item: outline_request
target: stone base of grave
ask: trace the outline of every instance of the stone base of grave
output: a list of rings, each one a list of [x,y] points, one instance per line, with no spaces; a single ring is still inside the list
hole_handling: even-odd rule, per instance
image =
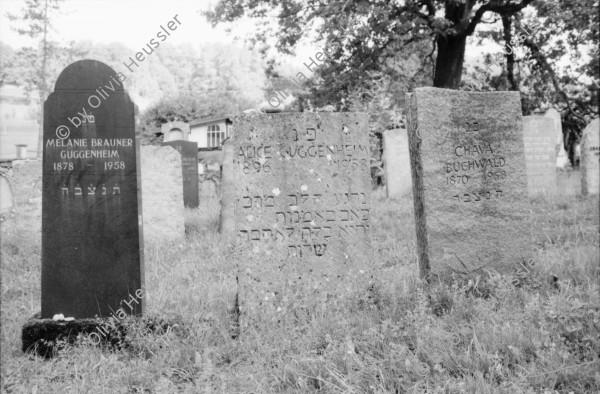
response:
[[[130,317],[125,320],[117,322],[106,319],[77,319],[70,321],[56,321],[52,319],[39,319],[36,315],[25,323],[22,329],[22,352],[32,353],[48,359],[53,357],[68,344],[72,346],[80,335],[89,337],[90,341],[97,346],[113,348],[118,350],[127,349],[130,345],[127,335],[129,327],[136,324],[147,332],[155,334],[163,334],[175,330],[179,332],[186,332],[185,328],[175,319],[168,321],[150,316]]]

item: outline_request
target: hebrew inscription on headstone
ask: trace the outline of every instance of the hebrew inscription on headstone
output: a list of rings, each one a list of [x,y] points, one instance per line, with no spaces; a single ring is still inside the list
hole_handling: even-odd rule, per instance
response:
[[[417,238],[418,259],[422,276],[449,274],[455,272],[470,274],[494,270],[503,273],[511,273],[530,258],[532,252],[528,216],[528,202],[523,143],[521,108],[519,94],[513,92],[471,93],[435,88],[420,88],[407,97],[407,111]]]
[[[138,172],[134,122],[134,104],[125,91],[115,71],[101,62],[83,59],[66,67],[58,77],[54,91],[45,102],[44,115],[42,197],[42,318],[51,318],[56,314],[78,318],[107,317],[120,309],[129,314],[140,314],[143,310],[143,299],[136,298],[136,294],[143,286],[142,267],[143,261],[140,246]]]
[[[240,257],[238,267],[240,306],[244,313],[256,314],[260,311],[285,312],[290,303],[323,303],[329,297],[342,297],[368,286],[372,269],[370,250],[370,161],[367,118],[366,114],[350,113],[289,113],[242,116],[235,118],[234,152],[235,208],[237,246]]]

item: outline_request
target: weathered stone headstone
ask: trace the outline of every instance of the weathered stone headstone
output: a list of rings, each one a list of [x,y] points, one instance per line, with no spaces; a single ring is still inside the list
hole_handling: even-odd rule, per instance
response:
[[[421,274],[425,279],[457,272],[468,274],[483,273],[488,269],[507,274],[531,256],[531,234],[529,230],[527,184],[525,169],[520,98],[518,92],[473,93],[434,88],[419,88],[407,97],[407,112],[413,186],[418,256]]]
[[[4,213],[10,211],[14,206],[14,192],[13,188],[12,183],[7,173],[0,171],[0,213]]]
[[[383,136],[383,157],[385,173],[386,191],[388,197],[398,197],[410,195],[412,192],[412,183],[410,165],[410,160],[408,142],[408,138],[406,129],[394,129],[384,131]]]
[[[547,196],[556,194],[557,190],[556,149],[555,141],[556,137],[554,130],[554,122],[551,118],[543,116],[523,116],[523,136],[529,197],[533,197],[537,195],[542,195]]]
[[[582,134],[581,145],[581,158],[582,192],[583,195],[594,194],[600,194],[600,120],[597,118],[592,121],[584,130]]]
[[[181,155],[183,184],[183,198],[185,206],[191,208],[197,208],[199,204],[198,168],[198,147],[196,142],[179,140],[177,141],[164,142],[162,145],[170,146],[177,150]]]
[[[234,119],[234,141],[235,149],[234,174],[236,193],[235,207],[237,250],[243,258],[238,259],[238,272],[240,308],[246,316],[283,316],[291,305],[324,304],[328,298],[347,297],[368,286],[372,271],[370,249],[370,159],[367,118],[366,114],[352,113],[283,113],[274,114],[239,116]]]
[[[185,237],[185,214],[182,179],[182,163],[180,154],[172,146],[141,146],[141,168],[143,203],[144,235],[145,246],[160,245],[165,242],[182,241]]]
[[[213,177],[209,177],[207,178],[203,178],[199,183],[199,193],[200,205],[204,207],[210,206],[212,208],[214,201],[219,199],[219,189],[218,180]]]
[[[42,231],[42,318],[51,318],[56,314],[78,318],[107,317],[120,310],[127,314],[138,314],[143,312],[144,299],[138,295],[143,286],[143,257],[140,247],[141,238],[136,149],[134,118],[134,104],[125,91],[116,72],[101,62],[83,59],[66,67],[58,77],[54,91],[44,104]]]
[[[221,206],[219,230],[225,247],[231,247],[235,241],[235,190],[233,166],[235,149],[232,141],[228,140],[223,143],[222,147],[223,157],[221,175]]]
[[[35,216],[41,217],[42,178],[42,160],[15,160],[13,163],[13,183],[17,209],[30,211]],[[39,230],[41,231],[41,220],[34,222],[40,224]]]
[[[560,113],[554,108],[551,108],[543,115],[552,119],[554,123],[554,131],[556,138],[556,167],[562,169],[563,169],[569,165],[568,155],[565,149],[564,144],[564,138],[562,128],[562,121]]]

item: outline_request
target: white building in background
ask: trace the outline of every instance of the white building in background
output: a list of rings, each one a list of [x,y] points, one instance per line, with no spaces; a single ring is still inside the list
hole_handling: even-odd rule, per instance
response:
[[[232,120],[227,116],[213,118],[196,120],[189,123],[190,126],[189,141],[194,141],[198,143],[199,149],[220,149],[224,140],[230,137],[232,132]]]
[[[166,123],[161,126],[161,131],[165,142],[181,140],[195,142],[198,144],[198,148],[199,166],[198,171],[199,175],[204,177],[220,173],[222,161],[222,145],[223,141],[232,135],[232,122],[229,116],[227,116],[196,120],[188,123],[178,121]]]
[[[9,84],[0,87],[0,159],[16,159],[20,153],[21,158],[36,158],[39,132],[39,124],[37,119],[39,108],[28,99],[24,89],[16,85]],[[37,92],[31,92],[31,97],[35,97]]]

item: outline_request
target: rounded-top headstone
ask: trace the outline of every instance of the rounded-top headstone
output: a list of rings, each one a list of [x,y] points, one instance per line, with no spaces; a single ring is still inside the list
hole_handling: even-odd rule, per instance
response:
[[[143,287],[140,224],[138,193],[138,170],[135,135],[135,106],[125,91],[118,74],[107,65],[93,60],[81,60],[65,68],[57,80],[54,92],[50,94],[44,105],[43,161],[42,184],[42,318],[50,318],[57,314],[79,318],[107,317],[113,312],[120,318],[125,314],[140,314],[143,310],[143,301],[135,294]]]
[[[75,62],[68,66],[62,71],[57,79],[54,90],[55,92],[76,90],[81,91],[94,91],[100,88],[106,89],[105,85],[109,83],[113,78],[120,82],[117,73],[109,66],[99,61],[88,59]],[[117,91],[124,91],[122,84],[113,82],[113,88]],[[112,89],[108,88],[109,93]]]

